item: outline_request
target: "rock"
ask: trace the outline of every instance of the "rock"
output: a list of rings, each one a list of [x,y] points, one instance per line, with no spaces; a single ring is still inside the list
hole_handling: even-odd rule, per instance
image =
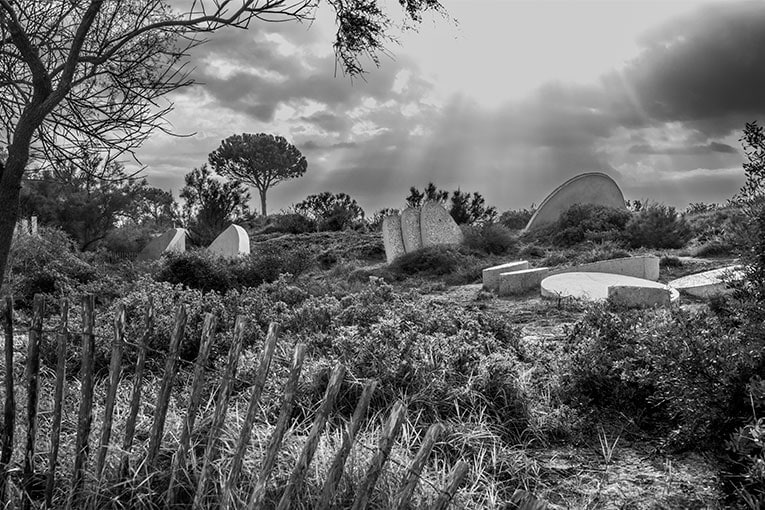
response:
[[[173,228],[150,241],[137,256],[137,261],[146,261],[159,259],[163,253],[173,252],[180,253],[185,252],[185,242],[187,234],[187,230],[180,228]]]
[[[396,258],[406,253],[402,236],[401,217],[397,214],[393,214],[384,217],[382,227],[383,239],[386,255],[386,259],[388,264],[392,263]]]
[[[445,208],[440,203],[433,201],[429,201],[424,204],[421,210],[420,221],[422,244],[423,247],[460,244],[463,240],[463,236],[462,231]]]
[[[621,190],[614,180],[606,174],[598,172],[589,172],[580,174],[565,182],[546,197],[527,224],[525,230],[530,231],[557,221],[560,215],[574,204],[594,204],[626,209],[626,205]]]
[[[233,258],[250,254],[250,243],[249,236],[245,229],[240,226],[232,224],[217,237],[207,249],[210,252],[218,256],[226,258]]]
[[[528,261],[516,261],[483,269],[482,274],[482,280],[484,288],[495,291],[495,292],[499,290],[499,284],[500,274],[526,269],[528,269],[529,265]]]
[[[422,248],[422,241],[420,219],[420,212],[419,208],[408,207],[402,211],[400,216],[403,244],[404,248],[407,253]]]

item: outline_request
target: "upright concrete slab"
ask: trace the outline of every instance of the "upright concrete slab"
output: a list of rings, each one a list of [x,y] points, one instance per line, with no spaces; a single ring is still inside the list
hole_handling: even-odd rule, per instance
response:
[[[392,263],[396,258],[406,253],[403,240],[402,233],[401,216],[396,214],[383,217],[382,229],[384,246],[386,254],[386,259],[388,264]]]
[[[630,308],[640,308],[662,306],[668,306],[671,301],[671,290],[666,288],[642,287],[617,285],[608,287],[608,299],[613,303],[619,306]]]
[[[250,254],[250,243],[249,236],[245,229],[240,226],[232,224],[217,237],[207,249],[210,252],[218,256],[228,258],[233,258]]]
[[[460,244],[464,238],[461,230],[448,212],[440,203],[433,201],[429,201],[424,204],[421,210],[420,221],[422,242],[422,246],[426,247],[440,245],[447,245]]]
[[[598,172],[589,172],[580,174],[562,184],[546,197],[527,224],[525,230],[530,231],[551,223],[555,222],[564,211],[576,204],[594,204],[627,209],[621,190],[614,180],[606,174]]]
[[[683,277],[669,282],[668,285],[682,293],[702,298],[709,298],[726,294],[732,292],[726,283],[726,279],[739,280],[743,277],[743,268],[740,266],[728,266]]]
[[[499,290],[498,294],[501,296],[506,296],[523,294],[532,290],[539,288],[541,282],[548,274],[548,267],[526,269],[505,273],[501,273],[499,277]]]
[[[670,301],[675,302],[678,298],[680,293],[666,285],[645,279],[615,274],[591,272],[580,272],[576,273],[565,273],[549,276],[541,281],[541,292],[543,297],[554,298],[573,298],[591,301],[608,300],[610,287],[622,287],[664,289],[670,293]],[[637,291],[634,296],[628,298],[636,303],[641,294],[653,300],[657,295],[646,290],[644,295]],[[618,294],[626,291],[616,290]]]
[[[155,238],[146,245],[137,257],[137,261],[146,261],[159,259],[163,253],[176,252],[185,252],[185,244],[187,233],[186,229],[178,228],[174,228],[167,231],[161,235]]]
[[[404,248],[407,253],[422,248],[422,241],[420,219],[420,212],[419,208],[406,207],[402,212],[400,216],[402,235]]]
[[[499,280],[500,274],[521,270],[528,269],[529,265],[528,261],[516,261],[483,269],[482,274],[482,279],[484,288],[495,291],[495,292],[499,290]]]
[[[643,255],[645,256],[625,257],[621,258],[597,261],[580,265],[558,269],[551,271],[551,275],[556,274],[578,272],[593,272],[617,274],[650,280],[658,281],[660,269],[659,264],[660,260],[659,257],[652,255]]]

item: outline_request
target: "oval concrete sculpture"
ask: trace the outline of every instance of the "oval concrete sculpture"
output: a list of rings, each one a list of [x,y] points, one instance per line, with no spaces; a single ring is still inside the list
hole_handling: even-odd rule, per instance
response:
[[[161,235],[155,238],[144,247],[137,257],[137,261],[146,261],[159,259],[163,253],[174,252],[185,252],[185,242],[187,234],[187,230],[180,228],[174,228],[167,231]]]
[[[228,258],[232,258],[250,254],[250,243],[249,236],[245,229],[237,225],[232,224],[217,237],[207,249],[210,252],[218,256]]]
[[[565,182],[548,195],[540,205],[527,224],[525,231],[529,231],[556,222],[561,214],[575,204],[593,204],[627,209],[622,192],[616,182],[606,174],[598,172],[589,172],[580,174]]]
[[[564,273],[581,272],[593,272],[617,274],[650,280],[657,281],[660,273],[659,257],[652,255],[642,255],[644,256],[627,257],[602,260],[570,267],[554,270],[550,272],[551,275]]]
[[[383,218],[382,229],[384,246],[386,254],[386,259],[388,264],[392,263],[396,258],[406,253],[402,236],[401,217],[397,214],[388,215]]]
[[[407,207],[402,211],[400,216],[403,244],[406,252],[410,252],[422,248],[422,243],[420,217],[420,210],[417,208]]]
[[[723,295],[732,292],[732,289],[727,286],[726,279],[734,280],[740,280],[743,276],[743,268],[740,266],[728,266],[683,277],[669,282],[668,285],[682,293],[702,298],[708,298]]]
[[[423,247],[442,245],[447,245],[460,244],[464,238],[461,230],[449,213],[440,203],[433,201],[429,201],[424,204],[421,210],[420,219],[421,234]]]
[[[629,303],[633,306],[653,306],[653,302],[664,292],[640,290],[645,288],[658,289],[668,292],[670,302],[676,301],[679,296],[678,291],[666,285],[645,279],[615,274],[591,272],[577,272],[575,273],[565,273],[549,276],[541,282],[541,293],[543,297],[554,298],[570,297],[590,301],[596,301],[608,299],[610,294],[618,295],[624,304]],[[624,288],[632,288],[637,289],[632,295]],[[641,295],[645,301],[641,303]]]

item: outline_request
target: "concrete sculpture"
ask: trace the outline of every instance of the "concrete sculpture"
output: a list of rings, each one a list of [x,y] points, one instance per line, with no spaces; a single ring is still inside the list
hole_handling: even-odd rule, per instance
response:
[[[217,237],[207,249],[210,252],[216,255],[227,258],[232,258],[250,254],[250,243],[249,236],[245,229],[240,226],[232,224]]]
[[[146,261],[159,259],[163,253],[168,253],[173,252],[180,253],[185,252],[185,244],[187,233],[186,229],[178,228],[174,228],[167,231],[161,235],[155,238],[144,247],[137,257],[137,261]]]

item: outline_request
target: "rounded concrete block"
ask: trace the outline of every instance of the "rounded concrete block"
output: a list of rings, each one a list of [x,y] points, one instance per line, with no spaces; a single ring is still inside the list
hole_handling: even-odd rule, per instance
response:
[[[426,247],[440,245],[447,245],[460,244],[464,238],[461,230],[448,212],[440,203],[433,201],[429,201],[424,204],[421,210],[420,221],[422,242],[422,246]]]
[[[150,241],[137,256],[137,261],[146,261],[159,259],[163,253],[174,252],[185,252],[185,242],[187,234],[186,230],[181,228],[173,228]]]
[[[227,258],[232,258],[250,254],[250,243],[249,236],[244,228],[240,226],[232,224],[218,236],[208,248],[208,251],[216,255]]]
[[[580,174],[565,182],[546,197],[527,224],[525,230],[529,231],[557,221],[562,213],[575,204],[593,204],[621,208],[626,208],[623,195],[619,187],[612,178],[602,172],[590,172]]]
[[[402,212],[400,216],[403,244],[406,252],[410,252],[422,248],[422,243],[420,219],[420,212],[419,208],[406,207]]]
[[[386,254],[386,259],[388,264],[392,263],[396,258],[406,253],[403,240],[402,234],[401,217],[397,214],[385,216],[383,219],[382,228],[384,246]]]
[[[523,294],[534,289],[539,288],[541,282],[549,273],[547,267],[526,269],[510,272],[500,274],[499,281],[499,296],[505,296]]]
[[[743,276],[743,268],[740,266],[728,266],[683,277],[669,282],[668,285],[682,293],[702,298],[708,298],[726,294],[732,291],[728,286],[726,282],[727,278],[733,281],[740,280]]]

